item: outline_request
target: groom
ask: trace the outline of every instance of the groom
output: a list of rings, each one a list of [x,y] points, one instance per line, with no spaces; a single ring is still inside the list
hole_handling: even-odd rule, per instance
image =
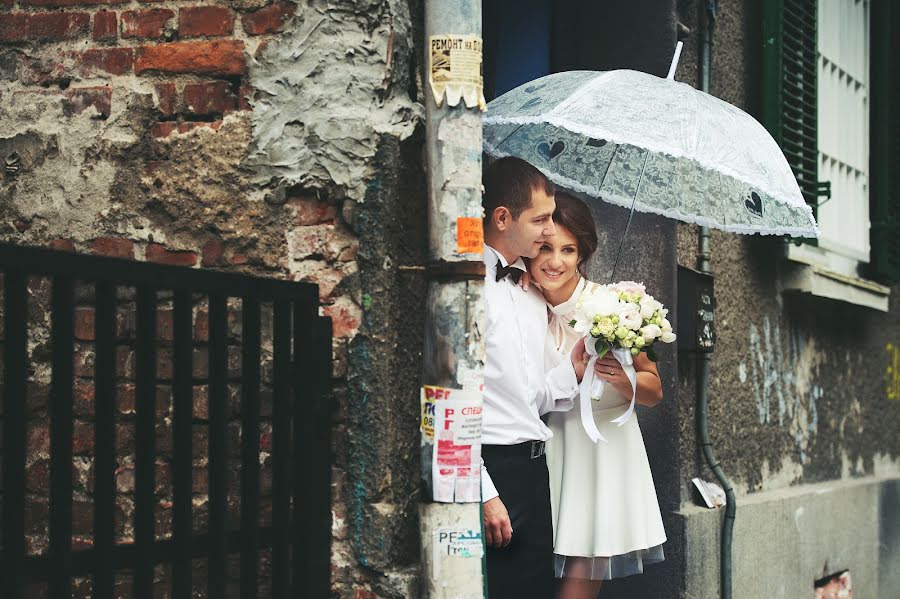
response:
[[[555,207],[553,183],[526,161],[511,157],[499,159],[485,169],[483,198],[485,247],[486,352],[482,447],[482,485],[489,594],[492,599],[553,597],[553,545],[548,473],[543,443],[553,435],[539,417],[547,412],[571,409],[584,368],[582,344],[577,344],[571,360],[545,374],[543,355],[548,327],[547,308],[543,297],[533,286],[526,292],[516,284],[526,267],[522,259],[538,255],[545,239],[556,231],[551,217]]]

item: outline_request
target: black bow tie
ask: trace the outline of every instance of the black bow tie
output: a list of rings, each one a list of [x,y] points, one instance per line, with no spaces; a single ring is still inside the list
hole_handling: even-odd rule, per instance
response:
[[[496,281],[498,282],[508,275],[512,279],[514,283],[518,283],[524,271],[516,267],[510,266],[502,266],[498,264],[496,275]]]

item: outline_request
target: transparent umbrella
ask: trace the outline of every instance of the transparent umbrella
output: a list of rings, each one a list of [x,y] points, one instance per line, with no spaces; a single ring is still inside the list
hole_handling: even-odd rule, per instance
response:
[[[753,117],[728,103],[685,84],[634,70],[603,71],[572,71],[545,76],[510,91],[490,102],[484,120],[484,150],[493,157],[516,156],[533,164],[558,185],[582,196],[595,197],[619,206],[732,232],[818,237],[818,227],[788,163],[774,139]]]

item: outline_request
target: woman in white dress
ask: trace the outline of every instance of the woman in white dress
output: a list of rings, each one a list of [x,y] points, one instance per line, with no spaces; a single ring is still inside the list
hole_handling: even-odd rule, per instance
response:
[[[664,560],[662,546],[666,539],[646,452],[635,412],[622,426],[609,422],[625,412],[630,405],[631,385],[619,362],[610,354],[598,361],[600,378],[607,383],[600,399],[592,402],[593,418],[606,442],[593,443],[582,427],[578,405],[568,412],[553,412],[547,419],[554,436],[547,444],[554,532],[555,571],[559,582],[557,599],[593,598],[598,595],[602,581],[643,572],[643,566]],[[568,324],[579,296],[587,286],[596,285],[584,278],[584,265],[597,247],[597,236],[591,213],[584,203],[567,194],[557,193],[554,219],[556,234],[547,239],[538,256],[530,261],[529,270],[531,280],[539,285],[548,303],[550,314],[550,330],[545,367],[550,368],[566,357],[581,338]],[[633,359],[637,380],[636,403],[652,407],[662,399],[661,384],[655,364],[642,353]]]

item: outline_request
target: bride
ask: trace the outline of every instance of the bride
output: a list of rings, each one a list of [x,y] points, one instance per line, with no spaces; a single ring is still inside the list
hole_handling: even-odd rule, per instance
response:
[[[577,407],[567,412],[550,412],[547,423],[554,435],[547,443],[554,536],[555,572],[559,580],[557,599],[595,598],[603,581],[643,572],[643,566],[664,560],[662,545],[666,539],[646,452],[635,412],[622,426],[610,422],[628,409],[632,392],[631,385],[619,362],[609,353],[598,361],[598,375],[606,384],[602,397],[592,402],[593,417],[606,442],[593,443],[584,430]],[[581,338],[568,324],[580,294],[593,283],[584,277],[584,266],[597,247],[597,236],[591,212],[586,205],[574,197],[558,192],[553,217],[556,233],[548,238],[529,266],[530,279],[540,287],[547,301],[550,314],[550,333],[544,367],[551,368],[567,357]],[[636,403],[653,407],[662,400],[662,389],[656,366],[642,353],[633,359],[637,375]]]

